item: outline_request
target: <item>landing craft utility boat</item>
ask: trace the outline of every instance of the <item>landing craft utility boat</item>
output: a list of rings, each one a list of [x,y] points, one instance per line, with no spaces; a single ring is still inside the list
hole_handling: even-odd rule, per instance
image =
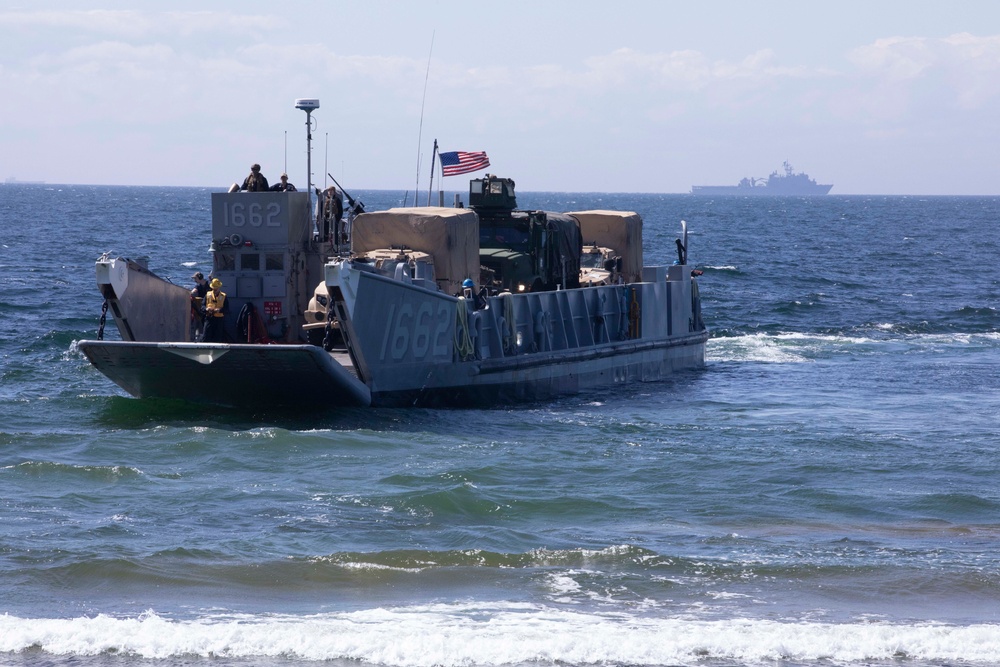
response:
[[[327,223],[314,221],[307,192],[213,193],[213,276],[220,279],[232,305],[224,323],[229,343],[202,343],[193,336],[191,294],[129,259],[105,256],[97,261],[97,282],[105,301],[99,338],[78,343],[93,365],[133,396],[175,398],[226,405],[305,408],[382,405],[468,406],[552,396],[640,381],[662,380],[675,370],[703,366],[707,333],[702,321],[696,280],[687,264],[687,237],[683,227],[675,265],[642,267],[641,217],[632,212],[588,211],[564,214],[517,210],[513,180],[488,176],[470,181],[470,208],[418,207],[360,214],[351,221],[348,247]],[[600,279],[581,284],[580,258],[586,244],[607,254]],[[107,312],[111,313],[122,340],[103,340]]]

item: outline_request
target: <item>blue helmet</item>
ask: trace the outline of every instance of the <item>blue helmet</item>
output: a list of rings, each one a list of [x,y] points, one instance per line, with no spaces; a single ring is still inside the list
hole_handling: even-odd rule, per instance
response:
[[[462,284],[463,288],[470,288],[474,287],[474,283],[472,279],[468,278],[464,280]]]

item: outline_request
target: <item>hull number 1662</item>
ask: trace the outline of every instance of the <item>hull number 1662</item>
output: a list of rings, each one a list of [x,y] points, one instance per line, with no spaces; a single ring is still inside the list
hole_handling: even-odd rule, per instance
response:
[[[256,228],[265,227],[281,227],[281,206],[275,202],[268,203],[266,207],[260,203],[254,202],[248,204],[224,202],[224,214],[225,226],[243,228],[248,226]]]

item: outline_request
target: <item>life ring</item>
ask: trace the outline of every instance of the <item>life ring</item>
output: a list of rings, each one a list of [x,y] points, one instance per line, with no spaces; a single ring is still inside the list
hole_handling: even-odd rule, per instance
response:
[[[242,245],[243,239],[241,235],[237,233],[233,233],[233,234],[229,236],[229,241],[231,245],[236,246]]]

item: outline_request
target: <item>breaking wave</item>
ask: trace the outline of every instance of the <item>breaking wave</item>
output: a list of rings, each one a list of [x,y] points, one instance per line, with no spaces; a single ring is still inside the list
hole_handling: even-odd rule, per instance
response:
[[[621,614],[581,614],[525,604],[503,603],[491,606],[444,604],[299,616],[216,616],[182,622],[149,612],[130,619],[103,615],[65,619],[0,616],[0,651],[10,654],[39,651],[56,656],[94,657],[125,656],[146,659],[209,658],[216,659],[282,659],[282,664],[327,661],[394,667],[463,667],[469,665],[693,665],[772,664],[776,661],[797,664],[865,664],[905,660],[909,666],[943,662],[983,666],[1000,661],[1000,625],[899,624],[865,620],[844,624],[735,619],[709,621]]]

